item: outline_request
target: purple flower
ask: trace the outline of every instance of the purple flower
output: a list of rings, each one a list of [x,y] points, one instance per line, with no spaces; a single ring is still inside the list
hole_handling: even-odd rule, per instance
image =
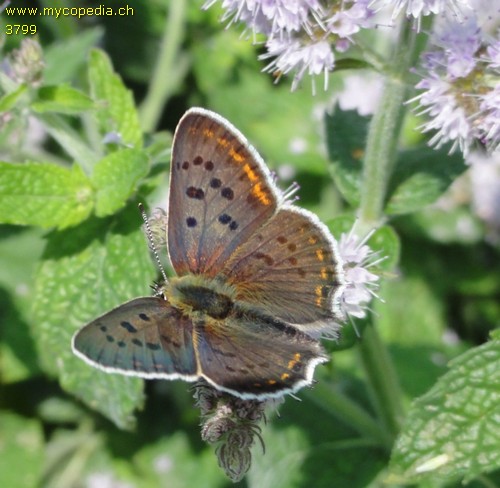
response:
[[[404,11],[406,16],[417,19],[422,16],[426,16],[432,14],[446,13],[448,11],[452,11],[456,15],[460,16],[461,12],[465,10],[465,8],[469,7],[469,0],[373,0],[372,4],[391,7],[393,8],[392,15],[393,19],[397,17],[401,11]]]
[[[421,109],[418,115],[426,115],[431,119],[422,126],[423,132],[436,131],[435,135],[430,139],[429,144],[438,148],[447,143],[453,141],[452,151],[459,147],[462,152],[466,153],[473,140],[471,126],[464,107],[460,106],[457,99],[452,92],[452,88],[448,82],[438,77],[431,77],[423,80],[415,86],[418,89],[423,89],[427,90],[415,100],[419,100]]]
[[[487,47],[486,52],[484,59],[489,63],[491,68],[496,70],[500,70],[500,40],[496,39]],[[500,37],[500,29],[497,33],[497,37]]]
[[[271,37],[277,36],[278,37],[295,32],[307,27],[309,23],[309,17],[320,16],[322,13],[322,8],[318,0],[223,0],[222,7],[225,11],[222,20],[224,21],[228,19],[232,22],[244,22],[256,33],[263,33]],[[214,4],[217,0],[209,0],[204,4],[203,8],[207,9]]]
[[[259,58],[264,59],[274,58],[263,70],[277,74],[277,80],[284,74],[293,73],[292,90],[296,89],[305,74],[311,76],[324,75],[326,89],[329,72],[333,71],[335,64],[334,50],[344,53],[354,41],[350,38],[362,28],[368,27],[368,22],[374,13],[368,6],[372,0],[336,0],[328,3],[311,0],[222,0],[222,6],[225,11],[222,20],[241,21],[255,33],[262,33],[267,36],[266,45],[267,52]],[[205,8],[212,6],[216,0],[210,0],[205,4]],[[313,92],[315,86],[313,81]]]
[[[344,8],[336,12],[328,21],[328,26],[327,30],[332,33],[336,34],[341,38],[346,38],[358,32],[363,27],[369,27],[368,20],[372,18],[375,13],[369,8],[370,0],[359,0],[356,2],[351,2],[352,6],[349,8]]]
[[[474,17],[470,17],[463,22],[446,21],[439,23],[434,34],[433,39],[435,46],[441,49],[446,61],[447,69],[449,75],[454,78],[467,76],[474,68],[476,64],[477,58],[476,54],[481,46],[481,31]]]
[[[478,129],[484,134],[483,137],[485,143],[492,146],[492,152],[499,149],[500,139],[500,84],[497,84],[492,90],[480,96],[480,111],[482,115],[478,120]]]
[[[307,73],[312,76],[324,73],[326,86],[328,78],[327,76],[329,71],[333,70],[334,64],[334,56],[330,44],[326,41],[321,41],[304,45],[297,40],[291,41],[272,39],[267,42],[268,53],[260,56],[260,60],[272,57],[276,58],[265,67],[265,71],[272,72],[278,72],[279,76],[295,70],[295,74],[292,83],[292,91],[296,89],[304,74]]]
[[[423,132],[436,131],[429,144],[439,147],[448,142],[452,143],[451,152],[458,148],[466,155],[475,143],[483,144],[491,151],[498,149],[500,142],[500,94],[498,86],[500,78],[499,59],[500,43],[483,33],[472,15],[462,22],[445,17],[441,18],[431,39],[432,49],[422,55],[423,78],[416,86],[422,93],[412,100],[419,102],[418,115],[426,115],[429,120],[422,125]]]

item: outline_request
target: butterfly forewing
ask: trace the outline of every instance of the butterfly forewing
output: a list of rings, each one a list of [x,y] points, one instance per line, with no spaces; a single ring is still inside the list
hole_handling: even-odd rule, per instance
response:
[[[222,272],[238,291],[238,299],[259,306],[268,315],[275,316],[288,323],[297,324],[316,324],[318,329],[339,316],[338,299],[344,279],[335,242],[324,225],[311,213],[294,206],[284,206],[261,229],[256,232],[230,257]]]
[[[192,338],[193,329],[191,320],[169,305],[165,300],[154,297],[142,297],[128,302],[103,315],[81,329],[73,338],[73,349],[76,354],[91,364],[108,371],[153,378],[181,378],[191,382],[197,379],[197,367]]]
[[[220,322],[195,322],[196,345],[202,376],[215,387],[244,398],[257,398],[274,397],[293,392],[304,386],[311,384],[315,366],[327,360],[321,345],[315,340],[295,328],[277,320],[249,311],[231,316]]]
[[[168,223],[168,246],[171,262],[177,274],[182,275],[189,272],[213,277],[237,247],[246,240],[274,214],[278,201],[278,193],[269,175],[268,169],[243,136],[225,120],[215,114],[199,109],[192,109],[181,119],[175,133],[171,165]]]

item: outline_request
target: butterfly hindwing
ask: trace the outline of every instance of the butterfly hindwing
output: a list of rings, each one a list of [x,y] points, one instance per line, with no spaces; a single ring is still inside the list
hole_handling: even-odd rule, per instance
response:
[[[244,398],[255,398],[276,397],[293,392],[304,386],[311,384],[315,365],[328,360],[319,342],[295,328],[276,320],[251,311],[237,312],[221,321],[195,321],[196,347],[202,376],[215,387]]]
[[[282,208],[243,244],[227,261],[222,272],[230,283],[238,289],[238,299],[259,306],[268,315],[275,316],[288,323],[301,325],[314,324],[323,326],[339,316],[338,301],[344,279],[336,244],[326,227],[311,213],[290,205]]]
[[[155,297],[145,297],[132,300],[99,317],[76,333],[73,339],[73,351],[87,362],[106,371],[151,378],[183,379],[191,382],[197,379],[197,368],[192,339],[193,328],[191,320],[169,305],[165,300]]]

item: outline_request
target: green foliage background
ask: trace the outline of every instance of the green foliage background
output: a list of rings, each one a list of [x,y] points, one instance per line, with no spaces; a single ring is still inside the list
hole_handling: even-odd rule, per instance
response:
[[[316,212],[337,237],[351,226],[361,198],[362,157],[369,121],[352,112],[332,111],[332,94],[343,86],[342,72],[331,77],[329,91],[312,96],[306,79],[301,90],[291,94],[286,78],[276,85],[257,60],[259,48],[240,38],[239,29],[223,29],[217,8],[202,12],[200,1],[127,0],[135,13],[133,17],[56,18],[0,15],[0,27],[13,23],[36,24],[44,62],[41,84],[15,84],[3,70],[0,74],[0,429],[0,487],[76,487],[123,486],[154,487],[229,486],[211,447],[200,441],[198,412],[194,409],[189,385],[108,375],[92,369],[71,354],[71,335],[83,324],[124,301],[147,293],[157,273],[142,232],[137,203],[165,208],[171,134],[184,110],[196,104],[219,112],[241,130],[258,149],[271,168],[292,167],[300,188],[300,204]],[[414,132],[419,120],[407,115],[400,156],[391,177],[383,209],[388,222],[375,233],[369,243],[388,258],[377,269],[384,279],[369,323],[358,323],[361,340],[347,324],[340,344],[326,343],[333,360],[317,370],[317,387],[299,392],[300,402],[288,397],[277,415],[271,410],[262,432],[267,452],[255,445],[252,468],[239,487],[379,487],[412,483],[424,487],[455,487],[464,480],[474,487],[500,486],[500,337],[489,333],[500,324],[500,263],[498,246],[485,241],[486,231],[465,203],[447,211],[431,205],[466,168],[458,156],[428,149]],[[4,58],[20,47],[23,36],[2,36]],[[75,6],[72,1],[39,1],[28,6]],[[103,144],[104,134],[121,133],[121,143]],[[35,136],[34,119],[47,136],[40,142]],[[382,395],[395,372],[395,390]],[[457,222],[466,222],[471,232],[464,236]],[[28,66],[36,66],[37,53],[31,51]],[[12,6],[27,6],[27,2],[12,0]],[[107,5],[118,7],[125,3],[111,0]],[[297,140],[305,149],[293,151]]]

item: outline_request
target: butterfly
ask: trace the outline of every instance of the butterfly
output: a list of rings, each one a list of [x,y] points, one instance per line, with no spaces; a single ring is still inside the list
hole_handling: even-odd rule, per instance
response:
[[[244,399],[267,399],[294,392],[312,383],[315,366],[329,359],[317,338],[325,332],[334,336],[342,315],[339,304],[345,281],[342,262],[334,239],[327,228],[313,213],[295,206],[277,187],[267,166],[242,134],[219,114],[200,108],[191,108],[181,118],[174,135],[170,173],[167,233],[168,254],[176,275],[160,286],[157,296],[137,298],[121,305],[84,326],[73,336],[72,347],[75,354],[90,364],[105,371],[148,378],[177,379],[192,382],[203,379],[216,389]]]

